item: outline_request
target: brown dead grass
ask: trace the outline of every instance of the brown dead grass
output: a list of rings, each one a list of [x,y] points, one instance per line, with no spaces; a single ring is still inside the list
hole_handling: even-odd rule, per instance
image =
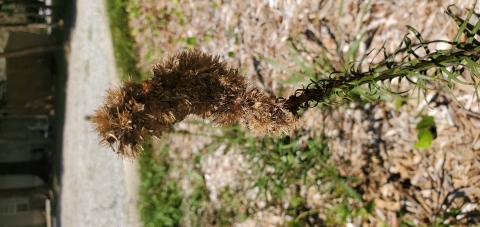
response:
[[[393,1],[371,1],[363,20],[359,20],[366,5],[365,1],[344,0],[342,9],[338,0],[308,1],[266,0],[246,1],[234,0],[226,2],[216,1],[156,1],[138,0],[138,7],[131,7],[132,11],[139,10],[138,16],[130,19],[140,61],[138,67],[148,70],[164,52],[180,51],[189,46],[214,55],[219,55],[233,67],[241,69],[245,76],[268,90],[277,91],[281,85],[276,81],[287,78],[289,74],[267,63],[261,56],[271,59],[292,69],[299,68],[290,58],[287,41],[290,37],[303,39],[310,57],[321,51],[314,39],[318,40],[326,46],[329,53],[327,57],[340,69],[344,63],[343,55],[358,35],[367,32],[359,49],[360,56],[372,49],[378,49],[385,43],[386,52],[391,53],[397,48],[407,30],[405,24],[415,27],[426,40],[452,39],[456,33],[456,26],[444,12],[449,4],[456,4],[454,13],[464,16],[472,1],[409,0]],[[401,212],[408,219],[420,224],[432,225],[438,217],[454,209],[460,209],[464,214],[453,216],[450,220],[458,220],[465,225],[478,221],[480,190],[480,123],[479,106],[473,95],[474,89],[470,87],[455,85],[452,92],[458,98],[459,104],[448,93],[441,91],[428,92],[428,104],[423,100],[410,100],[397,111],[393,101],[363,106],[352,104],[347,108],[339,108],[336,113],[325,117],[317,111],[308,111],[304,117],[304,127],[313,131],[325,129],[331,140],[329,145],[339,169],[343,175],[363,178],[365,183],[354,186],[362,193],[365,200],[374,199],[376,204],[375,215],[363,226],[369,226],[383,221],[392,227],[399,223],[396,213]],[[424,150],[413,149],[413,144],[417,141],[416,125],[419,115],[434,115],[438,136],[430,149]],[[216,181],[206,179],[209,189],[214,192],[227,185],[230,178],[215,170],[224,168],[225,157],[218,154],[217,159],[202,167],[203,171],[215,176]],[[267,207],[259,212],[259,216],[244,223],[256,226],[283,225],[285,214]],[[177,149],[188,155],[199,151],[189,151],[179,145]],[[442,44],[432,44],[431,48],[449,48]],[[195,37],[195,43],[187,44],[186,39]],[[190,146],[189,138],[180,143]],[[408,88],[409,84],[400,84],[404,88]],[[228,56],[229,51],[235,55]],[[310,196],[316,193],[305,193]]]

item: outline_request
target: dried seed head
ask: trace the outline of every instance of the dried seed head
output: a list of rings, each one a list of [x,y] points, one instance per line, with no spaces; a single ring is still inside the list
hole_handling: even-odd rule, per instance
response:
[[[297,117],[283,108],[284,101],[260,89],[251,87],[237,70],[229,68],[216,57],[195,51],[188,51],[166,57],[162,62],[153,67],[153,77],[138,84],[127,80],[122,87],[108,90],[103,106],[96,110],[92,120],[96,125],[96,130],[101,138],[101,143],[109,146],[124,157],[134,158],[138,155],[140,147],[147,136],[161,137],[163,132],[190,114],[195,114],[205,118],[211,118],[215,124],[229,124],[240,123],[259,135],[271,134],[278,135],[288,132],[297,127]]]

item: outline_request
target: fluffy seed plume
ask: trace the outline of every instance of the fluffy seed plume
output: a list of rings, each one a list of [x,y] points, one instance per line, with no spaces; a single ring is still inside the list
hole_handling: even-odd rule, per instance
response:
[[[192,114],[211,119],[216,124],[239,124],[245,126],[258,135],[272,134],[277,135],[289,132],[297,126],[298,117],[284,109],[284,100],[262,90],[251,86],[241,74],[235,69],[227,68],[225,63],[220,62],[219,58],[203,53],[195,51],[187,51],[167,57],[160,63],[153,68],[154,77],[137,84],[131,81],[126,81],[122,87],[110,89],[104,100],[104,105],[97,109],[92,119],[103,144],[111,147],[114,151],[127,158],[136,158],[145,139],[149,136],[160,138],[165,130],[184,119],[187,115]]]

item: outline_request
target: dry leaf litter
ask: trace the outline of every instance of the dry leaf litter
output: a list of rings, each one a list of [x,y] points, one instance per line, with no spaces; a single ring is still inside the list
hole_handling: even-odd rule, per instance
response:
[[[277,91],[282,85],[277,82],[292,75],[269,63],[264,59],[271,59],[279,64],[294,70],[300,69],[290,58],[289,37],[302,39],[309,53],[300,53],[306,56],[314,56],[322,51],[316,42],[320,41],[327,47],[327,56],[339,69],[343,64],[342,56],[336,52],[346,53],[357,37],[365,32],[359,50],[359,57],[373,49],[379,50],[386,40],[386,53],[393,53],[408,31],[405,25],[409,25],[417,29],[426,40],[453,39],[457,31],[457,26],[444,12],[449,4],[456,4],[452,9],[457,15],[465,16],[473,1],[429,0],[371,1],[369,6],[366,1],[332,1],[271,0],[241,1],[156,1],[138,0],[138,5],[129,7],[130,11],[139,10],[138,16],[130,18],[130,23],[140,61],[138,67],[147,70],[165,53],[183,50],[188,45],[204,52],[219,56],[233,67],[240,69],[244,75],[266,90]],[[480,188],[480,123],[479,106],[472,87],[455,84],[452,92],[458,102],[446,91],[427,91],[426,98],[408,100],[398,111],[394,102],[382,102],[361,106],[357,104],[339,108],[335,114],[325,116],[317,110],[308,110],[303,119],[305,129],[312,131],[325,129],[330,140],[329,146],[341,175],[363,178],[362,183],[353,186],[362,193],[364,200],[375,200],[375,212],[371,219],[354,225],[371,226],[381,222],[395,227],[398,223],[395,213],[402,210],[407,218],[419,224],[432,225],[437,217],[453,209],[461,209],[461,213],[446,220],[445,224],[454,219],[465,225],[478,220]],[[267,207],[262,199],[253,200],[255,192],[245,181],[248,175],[249,164],[237,149],[225,150],[227,146],[221,146],[214,152],[208,153],[196,167],[192,160],[193,156],[204,153],[208,144],[212,141],[207,134],[199,135],[197,120],[193,118],[179,124],[176,128],[193,134],[168,134],[162,143],[168,143],[178,165],[187,170],[199,168],[204,175],[211,201],[219,206],[219,192],[228,187],[236,192],[258,211],[253,217],[242,222],[236,222],[235,226],[281,226],[292,217],[286,215],[285,206]],[[417,140],[416,125],[420,115],[433,115],[436,125],[437,136],[430,149],[422,150],[412,148]],[[312,188],[301,188],[302,195],[307,198],[312,209],[330,202]],[[173,178],[182,179],[180,183],[185,194],[192,193],[189,187],[194,178],[171,172]],[[449,48],[444,44],[430,44],[432,49]],[[409,89],[410,85],[402,83],[398,87]],[[293,91],[293,87],[287,87],[286,95]],[[361,21],[364,8],[367,12]],[[365,62],[374,61],[370,56]],[[219,133],[214,129],[211,134]],[[409,37],[415,41],[413,34]],[[474,16],[473,22],[479,19]]]

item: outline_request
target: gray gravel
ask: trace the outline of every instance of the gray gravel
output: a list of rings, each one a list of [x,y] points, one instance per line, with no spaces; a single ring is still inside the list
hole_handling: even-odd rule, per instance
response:
[[[123,162],[111,149],[98,146],[98,140],[93,130],[91,122],[85,119],[102,103],[102,98],[107,88],[118,81],[114,63],[111,39],[104,1],[92,0],[77,0],[76,23],[72,31],[70,46],[67,87],[66,116],[64,129],[63,154],[63,173],[61,181],[60,226],[94,227],[107,226],[135,226],[139,223],[133,223],[133,215],[128,215],[136,204],[129,199],[126,185],[127,180]]]

